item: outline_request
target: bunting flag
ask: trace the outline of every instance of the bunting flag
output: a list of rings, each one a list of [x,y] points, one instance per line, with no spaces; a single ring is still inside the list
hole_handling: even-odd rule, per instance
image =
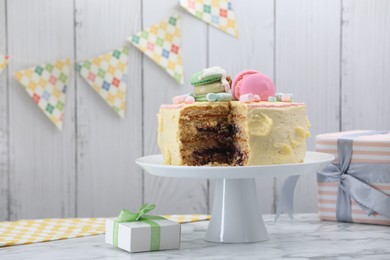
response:
[[[172,76],[175,80],[181,84],[184,84],[183,68],[181,52],[180,53],[181,45],[181,36],[179,20],[179,16],[172,16],[162,21],[157,25],[153,25],[147,29],[136,34],[129,38],[128,40],[135,46],[160,66],[165,69],[168,74]]]
[[[64,113],[64,109],[66,98],[67,83],[69,76],[71,62],[69,58],[65,60],[58,60],[54,62],[41,65],[17,72],[14,75],[17,81],[22,85],[38,106],[61,131],[63,125]]]
[[[76,64],[76,69],[80,74],[88,83],[105,101],[119,116],[123,118],[125,114],[126,101],[127,79],[128,54],[129,50],[128,47],[123,47],[122,49],[118,49],[108,53],[82,62],[83,63]]]
[[[2,72],[6,67],[9,61],[9,57],[4,55],[0,55],[0,75]]]
[[[180,5],[184,8],[190,13],[196,17],[225,32],[232,35],[238,39],[239,34],[234,13],[232,9],[232,3],[228,0],[180,0]]]

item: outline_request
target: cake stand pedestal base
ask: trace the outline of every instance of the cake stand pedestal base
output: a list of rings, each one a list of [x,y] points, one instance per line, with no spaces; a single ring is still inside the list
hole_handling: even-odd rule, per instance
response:
[[[285,177],[295,175],[313,174],[321,168],[335,159],[333,155],[315,152],[307,152],[304,163],[273,165],[241,166],[234,167],[228,166],[182,166],[164,165],[162,155],[154,155],[138,158],[135,162],[149,173],[158,176],[180,178],[192,178],[197,179],[202,178],[217,179],[212,216],[205,239],[206,241],[224,243],[236,243],[257,242],[264,241],[269,239],[259,208],[256,193],[256,189],[255,178],[262,177]]]
[[[257,199],[255,179],[249,178],[251,179],[216,179],[216,189],[214,195],[214,201],[211,219],[205,239],[206,241],[224,243],[235,243],[256,242],[268,240],[269,237],[260,212]]]

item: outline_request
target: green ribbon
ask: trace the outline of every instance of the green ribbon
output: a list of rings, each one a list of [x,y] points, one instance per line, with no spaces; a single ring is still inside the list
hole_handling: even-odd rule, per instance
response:
[[[160,250],[160,225],[152,220],[164,220],[165,218],[160,216],[144,215],[157,207],[153,204],[148,204],[146,203],[140,208],[138,212],[134,213],[131,212],[126,209],[122,209],[118,217],[114,222],[113,233],[113,245],[118,247],[118,235],[119,223],[132,222],[139,221],[147,224],[151,226],[151,251],[155,251]]]

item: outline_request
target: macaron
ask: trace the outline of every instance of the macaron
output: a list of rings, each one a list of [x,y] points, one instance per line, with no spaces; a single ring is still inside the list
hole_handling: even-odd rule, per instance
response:
[[[239,100],[241,95],[249,94],[258,95],[262,101],[268,101],[268,96],[275,96],[275,87],[273,82],[271,78],[254,70],[246,70],[238,74],[233,81],[232,86],[232,91],[233,97],[237,100]]]
[[[226,71],[219,67],[215,66],[215,67],[206,68],[200,71],[195,73],[192,75],[190,80],[192,85],[195,86],[203,85],[208,84],[215,82],[220,81],[222,77],[226,77]]]
[[[214,93],[225,92],[225,88],[224,84],[220,81],[216,81],[208,84],[205,84],[194,87],[194,94],[197,95],[201,95],[209,93]]]

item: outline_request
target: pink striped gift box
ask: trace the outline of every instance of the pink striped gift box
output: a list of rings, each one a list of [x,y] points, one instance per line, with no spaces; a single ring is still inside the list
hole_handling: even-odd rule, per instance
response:
[[[349,136],[358,136],[353,138],[352,147],[352,152],[351,165],[366,164],[390,164],[390,133],[374,134],[368,135],[371,131],[356,130],[358,131],[351,131],[323,134],[316,136],[316,151],[333,154],[336,158],[334,163],[338,165],[338,149],[337,140],[341,138],[345,138]],[[339,181],[329,182],[322,182],[318,181],[318,199],[319,217],[323,220],[337,221],[336,214],[336,210]],[[364,223],[386,225],[390,225],[390,218],[377,214],[368,215],[352,197],[351,202],[351,208],[352,222],[359,223]],[[390,197],[390,182],[370,182],[369,185],[376,189],[381,191]],[[387,172],[390,174],[390,168]]]

